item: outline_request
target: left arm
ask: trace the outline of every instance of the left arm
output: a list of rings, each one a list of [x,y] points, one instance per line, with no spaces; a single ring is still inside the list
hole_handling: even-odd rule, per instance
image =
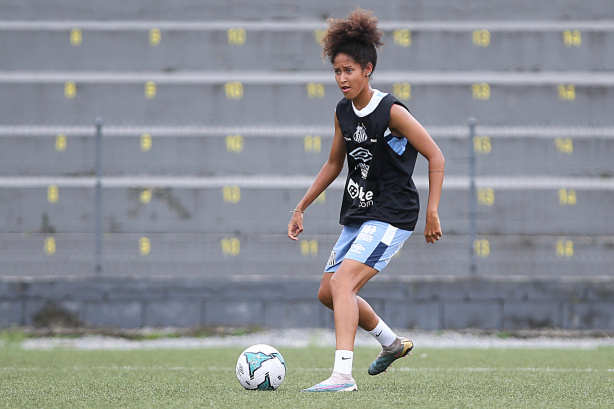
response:
[[[425,237],[427,242],[431,243],[435,243],[442,235],[438,211],[444,177],[445,161],[443,154],[433,139],[419,122],[403,107],[397,104],[392,105],[389,126],[392,133],[396,135],[403,135],[415,149],[429,161],[429,192],[426,218]]]

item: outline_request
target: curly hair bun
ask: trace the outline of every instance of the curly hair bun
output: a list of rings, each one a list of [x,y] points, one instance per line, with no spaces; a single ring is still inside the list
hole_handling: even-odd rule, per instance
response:
[[[336,19],[330,18],[327,20],[328,24],[328,28],[322,39],[323,53],[323,57],[329,57],[333,61],[335,56],[340,52],[346,52],[339,50],[349,43],[357,42],[362,44],[373,50],[383,45],[382,38],[383,32],[378,29],[378,20],[371,11],[357,8],[345,19]]]

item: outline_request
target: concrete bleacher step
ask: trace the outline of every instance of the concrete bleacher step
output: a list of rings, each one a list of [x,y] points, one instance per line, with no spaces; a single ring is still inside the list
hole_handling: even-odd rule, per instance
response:
[[[246,0],[234,0],[231,8],[226,0],[211,0],[204,2],[197,0],[177,0],[170,3],[157,3],[153,8],[150,1],[140,0],[127,3],[122,0],[108,0],[104,2],[90,2],[85,5],[79,0],[57,0],[52,3],[44,0],[33,0],[25,3],[18,0],[4,0],[2,18],[9,20],[46,20],[51,19],[68,20],[72,19],[125,20],[137,19],[183,21],[207,21],[235,19],[250,20],[324,19],[329,16],[344,17],[356,6],[352,3],[323,1],[301,1],[269,0],[257,2]],[[390,19],[413,20],[440,20],[451,21],[473,19],[517,20],[522,19],[538,20],[542,19],[553,20],[588,19],[597,20],[614,15],[614,5],[609,1],[559,0],[554,8],[552,4],[527,0],[485,1],[474,2],[469,5],[465,0],[418,0],[409,4],[401,0],[365,0],[360,3],[363,8],[372,10],[381,20]]]
[[[162,21],[23,21],[0,21],[3,45],[0,55],[0,71],[34,71],[44,69],[54,71],[153,71],[170,72],[186,70],[228,70],[232,71],[259,70],[332,70],[328,60],[322,61],[319,40],[327,25],[322,20],[300,21],[225,21],[182,22]],[[386,69],[453,71],[468,70],[519,72],[552,71],[614,71],[614,20],[596,21],[446,21],[405,21],[396,19],[381,21],[385,45],[378,53],[378,65]]]
[[[329,125],[219,126],[200,125],[166,126],[102,126],[102,172],[107,176],[147,175],[172,176],[213,176],[275,174],[296,175],[315,175],[327,159],[332,141],[333,121]],[[614,176],[610,160],[614,154],[614,128],[604,126],[514,127],[482,126],[478,124],[476,139],[471,143],[476,155],[478,174],[488,176],[502,175],[605,177]],[[95,175],[95,126],[21,126],[0,126],[0,176],[82,176]],[[470,150],[467,126],[424,125],[440,147],[446,158],[446,175],[468,175]],[[421,156],[415,169],[418,176],[427,165]]]
[[[337,235],[321,235],[305,234],[299,242],[292,242],[282,234],[270,235],[257,234],[249,235],[131,233],[133,234],[107,234],[102,239],[101,276],[229,276],[255,275],[282,276],[320,276]],[[522,275],[539,276],[584,276],[607,275],[614,259],[611,252],[614,236],[480,236],[473,246],[468,236],[445,235],[437,244],[426,244],[422,235],[417,233],[410,238],[384,271],[385,276],[413,275],[418,276],[465,276],[470,274],[472,248],[476,255],[475,260],[478,274]],[[96,276],[95,238],[93,234],[12,234],[0,233],[0,241],[3,245],[0,260],[0,276]]]
[[[103,231],[111,233],[153,232],[192,233],[285,234],[291,211],[313,181],[313,176],[293,177],[259,175],[254,177],[185,178],[104,178],[102,202]],[[478,177],[476,194],[478,234],[492,234],[613,235],[613,224],[602,222],[611,211],[611,205],[614,201],[614,180],[593,178],[503,177]],[[24,232],[88,233],[93,231],[95,218],[95,178],[0,178],[0,201],[4,204],[0,210],[0,231],[17,233]],[[451,234],[468,234],[470,203],[468,178],[451,176],[446,179],[439,211],[445,231]],[[311,233],[335,234],[339,232],[338,215],[344,182],[342,178],[332,184],[323,196],[311,206],[305,216],[306,227]],[[414,178],[421,193],[422,208],[426,208],[428,181],[423,176]],[[416,231],[424,229],[423,212]]]
[[[159,73],[37,72],[1,72],[0,79],[0,121],[6,124],[25,124],[53,122],[84,122],[101,115],[109,123],[147,123],[170,124],[204,121],[213,125],[228,124],[254,125],[279,122],[282,117],[286,123],[320,123],[328,118],[332,119],[335,106],[342,97],[331,73],[309,72],[267,72],[253,73],[203,72],[163,74]],[[391,92],[407,103],[415,116],[423,122],[444,123],[465,122],[468,115],[475,115],[485,123],[519,124],[585,121],[609,121],[614,110],[614,73],[543,72],[539,73],[463,72],[446,73],[433,72],[381,71],[373,81],[373,86],[386,92]]]

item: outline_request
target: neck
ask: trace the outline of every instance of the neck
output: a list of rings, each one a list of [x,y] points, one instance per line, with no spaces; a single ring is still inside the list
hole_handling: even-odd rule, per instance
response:
[[[362,92],[352,100],[353,103],[356,108],[356,109],[360,110],[367,106],[370,101],[372,96],[374,92],[369,83]]]

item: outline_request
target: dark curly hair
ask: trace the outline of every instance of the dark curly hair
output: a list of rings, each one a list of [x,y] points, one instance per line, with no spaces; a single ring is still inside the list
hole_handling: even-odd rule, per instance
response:
[[[321,56],[330,58],[332,64],[336,56],[341,53],[346,54],[350,57],[364,69],[370,61],[374,71],[377,61],[377,53],[376,49],[384,44],[381,40],[383,33],[378,28],[378,20],[371,11],[356,8],[346,19],[337,19],[329,18],[327,21],[329,26],[322,39],[323,52]]]

